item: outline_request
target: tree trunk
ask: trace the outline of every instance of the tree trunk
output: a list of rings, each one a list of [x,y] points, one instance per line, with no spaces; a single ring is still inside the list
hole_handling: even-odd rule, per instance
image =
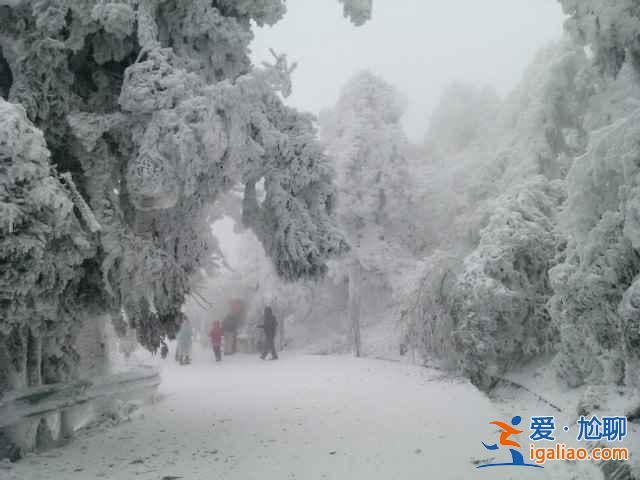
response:
[[[15,327],[10,334],[6,341],[7,355],[10,361],[7,369],[8,385],[8,390],[14,390],[23,389],[28,386],[27,358],[28,356],[27,344],[28,338],[28,327]]]
[[[356,357],[361,357],[361,351],[360,317],[361,309],[361,281],[362,277],[361,266],[358,262],[354,262],[349,269],[349,279],[348,283],[349,299],[348,306],[351,338],[353,346],[353,350]]]
[[[285,317],[283,316],[279,322],[278,328],[279,330],[279,346],[278,350],[280,351],[284,350],[285,342]]]
[[[27,363],[26,365],[28,386],[33,387],[40,386],[42,383],[42,337],[37,331],[35,334],[29,329],[27,336]]]

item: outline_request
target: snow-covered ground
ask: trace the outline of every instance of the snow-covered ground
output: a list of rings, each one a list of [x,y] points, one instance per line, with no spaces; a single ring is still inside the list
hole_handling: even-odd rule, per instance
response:
[[[589,478],[584,475],[573,477],[553,469],[476,469],[473,462],[492,457],[483,451],[480,441],[493,441],[495,432],[487,422],[505,418],[513,412],[503,412],[464,380],[449,377],[437,371],[393,362],[337,356],[304,356],[284,353],[279,361],[262,361],[255,356],[235,355],[216,365],[207,352],[199,352],[193,365],[181,367],[168,360],[163,365],[163,381],[157,402],[144,408],[136,418],[115,427],[88,431],[64,447],[37,455],[30,455],[10,469],[0,469],[0,477],[28,480],[107,479],[115,480],[148,479],[300,480],[329,479],[341,480],[484,479],[510,479]]]

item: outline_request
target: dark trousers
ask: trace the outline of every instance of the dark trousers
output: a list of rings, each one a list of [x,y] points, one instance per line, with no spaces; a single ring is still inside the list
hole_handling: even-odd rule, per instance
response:
[[[237,345],[237,335],[235,331],[224,332],[224,351],[225,355],[230,355],[236,353]]]
[[[215,356],[216,361],[221,361],[221,346],[217,345],[219,346],[213,346],[213,349]]]
[[[275,346],[275,335],[266,335],[264,344],[263,349],[262,358],[266,358],[266,357],[270,352],[273,358],[278,358]]]

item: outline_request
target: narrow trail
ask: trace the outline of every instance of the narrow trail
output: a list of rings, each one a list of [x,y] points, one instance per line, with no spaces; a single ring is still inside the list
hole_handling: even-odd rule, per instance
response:
[[[378,360],[331,356],[299,356],[285,353],[279,361],[263,361],[253,356],[235,355],[216,365],[204,352],[192,365],[181,367],[169,362],[165,365],[159,400],[145,408],[137,418],[114,427],[86,433],[65,446],[39,455],[31,455],[16,465],[11,474],[17,480],[65,479],[158,480],[183,479],[266,480],[384,480],[500,478],[547,478],[546,474],[529,475],[520,471],[484,472],[474,468],[473,460],[485,458],[480,444],[481,436],[490,432],[487,422],[503,416],[490,401],[466,382],[447,378],[437,371]]]

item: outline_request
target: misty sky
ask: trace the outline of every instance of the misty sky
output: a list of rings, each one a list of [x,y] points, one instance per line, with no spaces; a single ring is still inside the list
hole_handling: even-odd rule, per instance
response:
[[[374,0],[373,20],[362,27],[355,27],[342,16],[342,8],[337,0],[287,0],[288,14],[274,27],[256,28],[252,48],[255,63],[271,58],[268,52],[270,47],[300,62],[294,76],[294,91],[286,102],[301,109],[315,113],[336,103],[341,86],[355,73],[366,68],[382,76],[406,94],[410,103],[404,123],[408,134],[413,140],[422,140],[427,127],[430,115],[445,85],[453,80],[494,85],[501,94],[506,94],[515,86],[538,48],[562,36],[563,15],[558,0]]]

